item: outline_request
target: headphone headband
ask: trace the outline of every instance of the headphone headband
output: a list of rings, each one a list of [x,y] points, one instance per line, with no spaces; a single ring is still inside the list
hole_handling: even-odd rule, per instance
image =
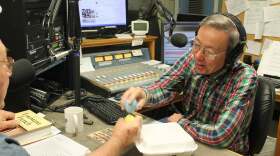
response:
[[[236,62],[238,58],[243,52],[244,47],[246,44],[247,37],[245,28],[244,27],[242,23],[237,17],[232,14],[228,13],[221,14],[228,18],[233,22],[237,29],[239,33],[239,41],[235,47],[230,51],[226,61],[227,64],[232,65]]]
[[[247,38],[246,31],[242,23],[237,17],[232,14],[228,13],[224,13],[221,15],[225,15],[223,16],[227,17],[233,22],[237,29],[239,33],[239,42],[243,43],[246,42]]]

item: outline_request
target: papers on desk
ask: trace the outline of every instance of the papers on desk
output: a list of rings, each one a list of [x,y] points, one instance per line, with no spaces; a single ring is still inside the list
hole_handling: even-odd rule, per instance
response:
[[[15,118],[17,122],[21,125],[13,129],[10,129],[4,132],[4,134],[18,141],[20,145],[24,145],[28,144],[50,137],[59,133],[60,131],[56,128],[53,126],[51,126],[52,123],[30,110],[26,110],[26,111],[19,112],[15,114]]]
[[[23,147],[30,155],[31,156],[83,156],[87,155],[90,151],[88,148],[82,145],[63,135],[59,134],[52,137],[46,139]]]
[[[43,129],[22,135],[15,138],[14,139],[18,141],[20,144],[21,145],[25,145],[36,142],[36,141],[45,139],[56,135],[60,133],[61,131],[55,127],[54,126],[50,126],[52,127],[49,127],[45,129]]]
[[[278,41],[271,41],[269,45],[266,46],[264,51],[263,54],[262,58],[259,65],[257,72],[260,75],[266,74],[269,75],[276,76],[280,77],[280,61],[279,63],[280,57],[280,42]]]

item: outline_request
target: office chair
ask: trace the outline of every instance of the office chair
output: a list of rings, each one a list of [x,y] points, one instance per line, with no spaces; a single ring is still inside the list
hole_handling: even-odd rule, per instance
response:
[[[274,87],[269,80],[264,79],[263,77],[259,76],[258,79],[258,84],[257,91],[255,97],[253,114],[249,133],[249,149],[250,155],[253,155],[259,153],[262,149],[267,137],[267,135],[272,117],[274,109],[275,89]]]

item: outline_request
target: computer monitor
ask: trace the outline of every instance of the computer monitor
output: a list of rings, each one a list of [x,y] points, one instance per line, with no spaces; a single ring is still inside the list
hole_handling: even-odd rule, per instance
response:
[[[173,30],[173,34],[180,33],[184,34],[187,36],[188,40],[188,42],[186,46],[181,48],[176,47],[170,43],[170,42],[168,39],[169,32],[164,32],[162,56],[162,62],[169,65],[173,65],[176,61],[177,60],[187,52],[189,52],[191,49],[191,43],[192,41],[195,37],[195,33],[197,29],[200,22],[201,21],[193,21],[191,22],[177,22],[176,25],[175,29]],[[170,26],[167,24],[163,24],[163,28],[164,26],[163,30],[167,30],[164,28]]]
[[[127,0],[79,0],[79,10],[80,20],[82,32],[98,31],[99,29],[114,28],[121,28],[126,27],[127,23]]]

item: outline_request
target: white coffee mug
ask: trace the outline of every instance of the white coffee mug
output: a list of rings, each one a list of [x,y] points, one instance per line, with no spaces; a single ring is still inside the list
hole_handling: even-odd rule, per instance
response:
[[[65,128],[66,133],[75,134],[76,134],[83,131],[83,108],[74,106],[72,106],[65,109],[64,108],[64,113],[66,121]]]

